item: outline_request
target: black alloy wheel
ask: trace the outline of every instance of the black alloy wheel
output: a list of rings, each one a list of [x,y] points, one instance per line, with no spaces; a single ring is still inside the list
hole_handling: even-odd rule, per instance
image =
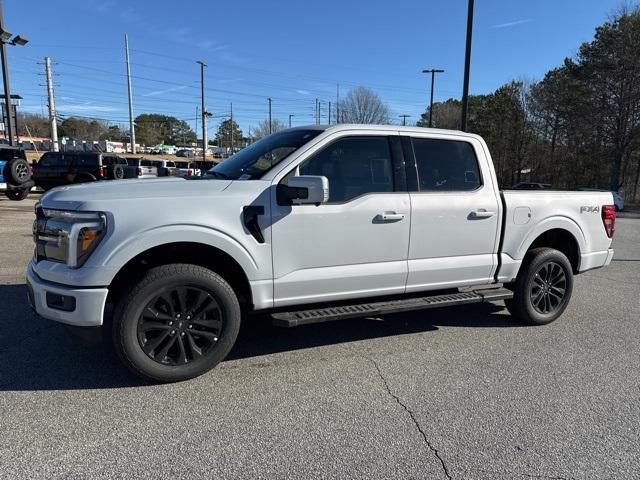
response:
[[[156,382],[174,382],[196,377],[212,369],[226,357],[235,343],[241,323],[241,307],[235,291],[221,275],[207,268],[198,265],[177,263],[157,266],[150,269],[124,289],[118,297],[113,316],[111,331],[115,349],[123,363],[137,375]]]
[[[514,295],[512,299],[505,300],[505,304],[511,315],[523,322],[535,325],[543,325],[548,324],[560,317],[568,305],[572,294],[573,282],[573,268],[565,254],[553,248],[543,247],[530,250],[524,258],[515,282],[506,286],[513,290]]]
[[[211,294],[197,286],[182,286],[168,288],[160,292],[147,304],[138,320],[137,334],[140,347],[153,360],[164,365],[184,365],[198,360],[215,348],[224,328],[223,314],[218,302]]]
[[[566,276],[564,270],[561,265],[553,261],[542,264],[534,275],[530,293],[531,303],[536,311],[544,315],[548,315],[554,313],[562,304],[565,296],[567,284]]]
[[[29,191],[31,189],[25,188],[27,189],[8,190],[5,192],[5,196],[9,199],[15,201],[19,201],[23,200],[28,197]]]

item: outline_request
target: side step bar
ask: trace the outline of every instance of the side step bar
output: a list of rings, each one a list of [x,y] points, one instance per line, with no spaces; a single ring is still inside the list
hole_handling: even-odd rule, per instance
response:
[[[509,299],[513,298],[513,292],[504,288],[494,288],[448,294],[426,296],[380,302],[339,306],[297,311],[283,312],[278,312],[271,315],[274,325],[284,327],[292,327],[349,318],[388,314],[416,310],[466,304],[488,302]]]

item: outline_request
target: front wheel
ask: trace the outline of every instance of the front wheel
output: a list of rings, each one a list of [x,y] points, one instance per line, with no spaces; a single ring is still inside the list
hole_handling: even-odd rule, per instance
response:
[[[6,197],[11,200],[16,201],[20,201],[26,199],[29,193],[29,189],[22,189],[18,190],[7,190],[5,193]]]
[[[566,256],[560,251],[550,248],[537,248],[528,253],[524,260],[513,288],[514,295],[513,299],[505,301],[508,310],[515,318],[530,324],[541,325],[550,323],[557,319],[565,310],[571,297],[573,284],[573,275],[572,268]]]
[[[199,266],[186,264],[171,264],[153,268],[122,297],[116,308],[113,327],[115,349],[123,362],[135,373],[149,380],[161,382],[174,382],[196,377],[210,370],[225,358],[235,343],[241,322],[241,312],[236,294],[227,282],[215,272]]]

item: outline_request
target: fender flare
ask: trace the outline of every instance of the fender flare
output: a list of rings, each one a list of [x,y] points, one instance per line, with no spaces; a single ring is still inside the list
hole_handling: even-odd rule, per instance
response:
[[[165,226],[142,231],[133,236],[129,236],[125,243],[112,247],[108,255],[104,257],[101,264],[110,268],[113,273],[110,280],[111,282],[116,275],[127,263],[140,254],[153,248],[174,243],[195,243],[212,247],[221,250],[235,260],[243,270],[248,280],[260,279],[266,273],[259,268],[255,259],[247,249],[239,242],[221,231],[197,225],[183,224]]]
[[[588,251],[587,239],[583,231],[577,223],[569,217],[561,216],[555,216],[546,218],[538,223],[533,229],[529,231],[520,244],[514,258],[519,260],[523,258],[529,249],[532,243],[541,235],[548,231],[556,229],[565,230],[573,236],[578,246],[578,256],[583,252]]]

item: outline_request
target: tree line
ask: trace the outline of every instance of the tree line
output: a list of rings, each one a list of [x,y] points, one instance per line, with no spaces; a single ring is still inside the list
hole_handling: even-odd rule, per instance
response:
[[[549,71],[540,82],[513,80],[490,94],[470,96],[467,130],[482,135],[489,146],[501,185],[508,186],[523,180],[550,183],[553,187],[573,189],[581,187],[603,188],[622,192],[627,201],[639,201],[640,190],[640,8],[621,11],[598,28],[592,41],[582,44],[574,58],[566,58],[562,65]],[[433,105],[433,126],[438,128],[459,129],[461,104],[454,98]],[[427,126],[429,114],[429,108],[418,121],[419,126]]]

